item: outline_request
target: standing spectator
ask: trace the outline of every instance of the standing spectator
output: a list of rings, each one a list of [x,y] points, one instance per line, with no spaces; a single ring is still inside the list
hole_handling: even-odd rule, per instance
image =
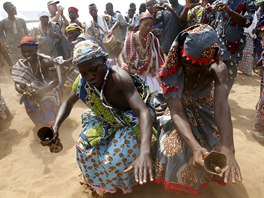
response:
[[[126,33],[127,24],[126,23],[123,16],[118,12],[114,12],[113,5],[113,4],[109,2],[109,3],[106,4],[106,14],[110,15],[111,19],[108,23],[108,27],[113,30],[113,34],[123,43],[125,39]]]
[[[77,18],[79,17],[78,12],[79,10],[77,8],[73,7],[69,7],[68,10],[69,18],[71,19],[70,23],[75,23],[81,27],[82,29],[82,25],[81,23]]]
[[[129,9],[132,9],[136,11],[136,5],[133,1],[131,4],[130,2]]]
[[[66,27],[69,23],[65,16],[64,15],[63,10],[65,9],[61,6],[58,6],[56,5],[60,3],[60,1],[56,1],[53,0],[49,1],[48,1],[47,5],[50,15],[50,20],[53,22],[55,22],[59,24],[60,28],[63,33],[65,32],[65,29]]]
[[[7,12],[8,16],[7,18],[2,20],[0,23],[0,38],[7,47],[9,55],[13,64],[15,64],[18,60],[18,59],[22,58],[20,50],[16,47],[19,45],[20,41],[23,36],[28,35],[28,31],[26,25],[26,23],[24,19],[15,17],[17,15],[17,11],[15,6],[10,2],[5,2],[3,5],[4,10]]]
[[[244,33],[244,28],[249,27],[252,22],[254,13],[256,10],[256,5],[254,0],[243,0],[237,1],[229,0],[225,3],[217,1],[214,2],[215,8],[215,22],[213,25],[214,29],[217,31],[222,51],[222,55],[221,60],[226,64],[228,69],[229,83],[229,89],[230,91],[237,75],[237,68],[239,63],[242,58],[242,53],[246,43],[246,36]]]
[[[50,56],[54,58],[59,57],[57,56],[62,56],[65,58],[63,59],[68,59],[70,56],[70,52],[69,43],[68,43],[66,38],[62,33],[61,31],[58,23],[49,21],[49,14],[44,11],[39,14],[40,23],[38,28],[36,28],[32,31],[33,37],[37,39],[39,46],[39,52]]]
[[[152,29],[152,33],[159,39],[160,42],[161,40],[161,36],[163,32],[163,23],[162,21],[158,22],[156,22],[156,19]],[[147,0],[146,3],[146,8],[151,15],[155,18],[156,18],[156,10],[154,6],[158,6],[157,2],[155,1],[157,0]]]
[[[201,3],[192,3],[192,1],[190,0],[186,0],[185,7],[183,11],[183,16],[181,16],[183,21],[184,20],[187,21],[187,25],[188,27],[194,25],[202,23],[209,23],[210,20],[209,19],[211,16],[210,11],[208,14],[207,11],[207,7],[215,0],[202,0]]]
[[[136,13],[133,18],[131,25],[132,26],[128,29],[130,30],[132,29],[133,31],[137,31],[139,27],[140,16],[142,12],[146,12],[146,5],[145,3],[141,3],[139,7],[139,13]]]
[[[254,64],[254,39],[256,39],[256,35],[254,32],[255,28],[256,30],[257,23],[257,19],[256,12],[253,16],[253,21],[251,25],[248,28],[244,28],[244,32],[246,36],[246,44],[243,50],[243,54],[242,59],[239,64],[239,70],[243,72],[243,73],[247,75],[251,75],[253,70]]]
[[[130,25],[132,23],[133,17],[135,13],[135,10],[131,8],[129,8],[127,12],[127,16],[125,16],[125,22]]]
[[[170,0],[171,6],[173,7],[171,7],[167,4],[162,5],[163,9],[159,13],[157,8],[154,8],[154,15],[156,18],[156,24],[158,24],[162,22],[163,28],[163,32],[161,35],[160,40],[162,48],[165,54],[168,54],[171,45],[175,39],[177,37],[178,33],[182,31],[186,25],[180,20],[179,16],[183,10],[185,6],[180,5],[177,0]],[[153,0],[148,0],[146,1],[147,9],[149,10],[148,6],[151,6],[151,2],[152,2],[152,6],[154,5]]]
[[[102,47],[105,52],[106,50],[103,45],[103,39],[106,32],[109,32],[109,30],[107,22],[108,21],[110,20],[110,16],[99,16],[98,14],[98,10],[96,5],[94,4],[90,4],[89,7],[89,12],[92,17],[92,20],[90,24],[87,29],[87,33],[94,37],[96,42]]]

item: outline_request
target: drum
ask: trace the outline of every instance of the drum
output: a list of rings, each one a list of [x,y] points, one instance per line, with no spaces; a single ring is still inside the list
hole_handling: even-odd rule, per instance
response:
[[[118,57],[122,50],[122,46],[123,48],[121,41],[113,34],[105,34],[104,39],[103,37],[103,42],[104,46],[107,50],[108,54],[111,56]]]

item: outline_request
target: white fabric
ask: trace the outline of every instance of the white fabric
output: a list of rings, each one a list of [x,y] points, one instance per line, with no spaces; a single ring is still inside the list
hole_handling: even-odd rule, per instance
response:
[[[252,38],[256,38],[256,35],[251,32],[256,28],[258,21],[256,13],[254,13],[253,18],[252,24],[247,28],[244,28],[244,32],[249,34],[251,37]]]
[[[151,93],[161,92],[160,91],[160,87],[157,77],[154,77],[150,75],[140,75],[141,78],[146,82],[150,89]]]
[[[108,26],[106,22],[102,16],[97,16],[97,20],[98,26],[102,28],[99,28],[100,32],[100,34],[105,34],[103,33],[109,30]]]

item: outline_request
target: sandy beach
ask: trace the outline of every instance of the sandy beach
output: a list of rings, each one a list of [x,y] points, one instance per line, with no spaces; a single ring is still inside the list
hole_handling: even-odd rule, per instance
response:
[[[36,135],[37,130],[25,112],[24,106],[19,104],[20,97],[16,92],[14,88],[14,84],[7,72],[1,70],[0,86],[4,97],[9,108],[14,117],[12,121],[8,123],[0,121],[0,198],[56,198],[88,198],[92,197],[88,193],[84,192],[83,188],[79,183],[81,173],[75,161],[75,143],[81,130],[80,121],[80,117],[86,107],[80,102],[75,106],[71,114],[60,130],[60,137],[64,147],[63,151],[57,154],[50,153],[47,147],[41,146]],[[229,101],[232,113],[236,153],[237,159],[240,165],[243,177],[243,183],[229,184],[224,187],[211,183],[207,188],[202,190],[199,197],[206,198],[259,198],[264,197],[264,146],[255,141],[251,136],[251,132],[255,116],[255,106],[258,100],[260,79],[255,73],[253,76],[246,76],[240,73],[230,95]],[[147,185],[135,187],[134,192],[125,196],[117,194],[113,197],[154,198],[163,198],[182,197],[187,198],[194,197],[178,194],[165,192],[162,187],[153,183],[148,183]]]

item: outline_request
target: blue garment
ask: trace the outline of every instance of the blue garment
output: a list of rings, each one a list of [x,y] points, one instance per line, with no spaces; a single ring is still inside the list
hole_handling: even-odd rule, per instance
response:
[[[156,20],[157,24],[162,22],[163,26],[163,31],[160,42],[161,42],[161,46],[165,54],[169,54],[168,53],[170,49],[171,45],[177,36],[179,32],[180,32],[184,29],[185,25],[186,24],[182,24],[175,20],[175,19],[172,13],[168,11],[161,11],[159,15],[157,15]],[[179,4],[176,4],[171,7],[175,10],[178,15],[180,15],[184,7],[185,6],[183,6]]]
[[[138,157],[140,145],[139,128],[139,120],[135,113],[130,109],[123,111],[118,110],[113,107],[108,106],[107,101],[101,101],[99,94],[94,87],[91,87],[85,79],[79,76],[76,80],[73,86],[73,91],[89,108],[82,116],[82,124],[83,130],[80,135],[78,142],[76,146],[77,150],[77,162],[82,172],[85,183],[95,189],[99,189],[105,192],[110,192],[114,193],[119,188],[125,193],[131,192],[134,181],[134,173],[123,173],[124,170]],[[132,77],[134,84],[137,88],[142,98],[146,103],[153,115],[152,107],[149,106],[149,89],[139,77]],[[155,141],[154,135],[152,140]]]
[[[221,46],[222,54],[221,60],[226,61],[239,61],[242,59],[242,55],[246,42],[246,36],[244,33],[244,29],[241,25],[237,24],[233,21],[229,15],[223,12],[215,12],[215,22],[213,25],[218,34]],[[245,17],[248,21],[248,27],[252,23],[254,14],[256,10],[256,4],[254,0],[230,0],[226,3],[230,9]],[[216,0],[215,4],[218,2]]]

